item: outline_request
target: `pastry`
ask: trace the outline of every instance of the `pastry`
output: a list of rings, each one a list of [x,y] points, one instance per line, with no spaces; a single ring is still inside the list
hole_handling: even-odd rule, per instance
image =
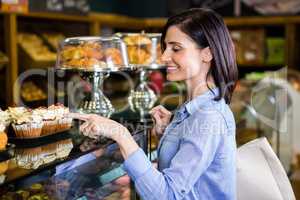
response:
[[[29,111],[27,108],[23,107],[8,107],[8,112],[11,118],[12,117],[13,117],[21,115],[24,113],[25,113]]]
[[[5,129],[8,127],[11,121],[11,117],[8,110],[4,111],[0,109],[0,123],[2,123],[5,127]]]
[[[153,44],[150,38],[152,38],[151,34],[129,34],[122,39],[126,43],[129,60],[130,63],[132,64],[145,65],[149,65],[153,63],[160,64],[162,64],[161,60],[161,56],[162,54],[160,44],[158,43]],[[156,52],[155,51],[154,53],[152,48],[154,44]]]
[[[57,125],[56,116],[54,111],[44,107],[40,107],[38,108],[33,110],[33,114],[34,113],[42,117],[43,123],[43,125],[41,135],[48,135],[54,133],[55,133]]]
[[[42,156],[41,156],[43,161],[43,165],[44,164],[50,163],[57,159],[56,155],[57,143],[50,143],[52,144],[48,144],[41,147],[42,149]]]
[[[42,34],[42,35],[55,50],[57,50],[60,40],[61,42],[65,37],[65,36],[59,33],[46,33]]]
[[[63,63],[65,63],[62,65],[66,67],[77,68],[90,68],[101,67],[101,60],[104,56],[101,49],[101,45],[95,42],[86,42],[76,46],[65,46],[62,51],[61,55]]]
[[[33,60],[38,61],[55,61],[56,59],[56,54],[50,51],[48,47],[44,45],[44,44],[41,38],[40,39],[37,35],[28,33],[19,33],[18,36],[18,43],[20,46]]]
[[[71,45],[73,44],[66,44],[62,49],[60,55],[60,66],[68,68],[85,68],[90,69],[97,68],[114,67],[118,67],[123,64],[123,60],[122,55],[120,49],[116,48],[116,44],[113,43],[114,40],[105,40],[101,41],[100,39],[96,41],[94,40],[87,41],[85,40],[80,41],[79,40],[80,44]],[[100,44],[102,42],[106,45]]]
[[[41,147],[34,147],[36,148],[32,148],[16,149],[16,150],[14,159],[18,167],[20,167],[26,169],[36,169],[43,164],[43,161],[41,155],[42,151]]]
[[[42,117],[37,114],[32,112],[33,111],[26,110],[28,111],[20,112],[19,114],[19,111],[15,112],[11,111],[12,121],[12,126],[15,132],[16,136],[17,137],[22,138],[26,138],[39,137],[41,134],[43,123]]]
[[[149,54],[146,49],[136,46],[128,46],[127,48],[129,60],[130,63],[135,64],[150,64],[150,60],[151,58],[150,52]]]
[[[64,140],[57,142],[56,154],[57,158],[64,158],[68,156],[73,148],[73,144],[71,139],[68,139]]]
[[[116,65],[122,65],[123,63],[122,56],[120,50],[116,48],[109,48],[105,50],[106,63],[107,63],[111,62]]]
[[[4,150],[6,147],[8,141],[7,134],[5,132],[5,125],[1,123],[0,124],[0,151]]]
[[[21,94],[22,98],[26,101],[35,101],[40,100],[47,99],[47,96],[44,91],[40,88],[34,83],[31,81],[26,81],[26,82],[22,84]]]
[[[69,112],[69,108],[68,108],[61,104],[55,104],[57,105],[52,105],[48,107],[48,111],[49,110],[52,112],[54,112],[56,121],[56,127],[55,131],[57,132],[67,130],[71,128],[72,124],[72,118],[66,117],[66,113],[67,115]]]
[[[134,35],[129,35],[123,38],[123,41],[128,45],[144,45],[151,44],[151,40],[146,36],[145,36],[142,34],[132,34]]]

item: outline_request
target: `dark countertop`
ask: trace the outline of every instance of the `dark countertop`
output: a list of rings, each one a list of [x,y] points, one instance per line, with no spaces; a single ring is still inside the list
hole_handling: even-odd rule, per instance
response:
[[[70,172],[74,173],[78,173],[88,177],[99,185],[104,185],[115,179],[125,174],[121,167],[123,160],[117,145],[114,141],[103,138],[99,140],[95,140],[85,137],[78,131],[79,121],[74,121],[73,126],[70,130],[39,138],[33,139],[18,139],[13,137],[9,137],[9,143],[14,144],[14,148],[9,149],[9,153],[5,152],[0,153],[0,169],[2,165],[8,169],[2,173],[5,177],[4,181],[0,184],[0,196],[8,191],[15,191],[21,188],[27,187],[37,182],[49,181],[54,177],[61,176],[71,178]],[[128,113],[123,119],[122,115],[116,115],[111,117],[128,127],[135,139],[141,147],[147,151],[146,131],[149,126],[151,120],[146,120],[142,123],[134,114],[129,117]]]

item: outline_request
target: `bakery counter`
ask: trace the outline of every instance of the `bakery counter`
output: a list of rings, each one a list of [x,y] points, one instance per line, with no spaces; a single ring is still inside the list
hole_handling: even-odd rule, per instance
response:
[[[28,200],[37,199],[134,199],[135,195],[130,188],[130,180],[122,168],[122,164],[123,160],[117,144],[110,140],[103,138],[96,140],[91,139],[84,136],[78,131],[79,121],[74,121],[72,129],[47,136],[31,139],[9,138],[9,142],[14,147],[10,150],[10,154],[6,152],[4,157],[0,155],[0,199],[24,199]],[[118,120],[127,126],[131,131],[135,139],[141,147],[147,151],[147,128],[145,123],[141,123],[133,117],[129,120],[122,120],[119,116]]]

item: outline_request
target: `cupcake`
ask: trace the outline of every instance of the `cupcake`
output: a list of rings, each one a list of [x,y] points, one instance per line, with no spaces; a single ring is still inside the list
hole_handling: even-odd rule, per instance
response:
[[[30,110],[24,107],[9,107],[7,111],[11,117],[18,116],[18,115],[22,115],[22,114],[27,112]]]
[[[71,128],[72,124],[72,118],[66,117],[66,113],[67,115],[69,112],[69,108],[68,108],[61,104],[55,104],[57,105],[52,105],[48,107],[48,110],[55,113],[56,121],[56,132],[67,130]]]
[[[1,123],[0,124],[0,151],[5,150],[8,140],[7,136],[5,132],[5,125]]]
[[[56,154],[57,158],[64,158],[68,156],[73,148],[73,144],[71,139],[68,139],[64,140],[57,142]]]
[[[2,123],[5,127],[6,130],[9,125],[11,121],[11,118],[8,110],[4,111],[0,109],[0,123]]]
[[[57,146],[56,141],[55,143],[51,143],[43,146],[41,147],[42,149],[42,155],[43,163],[45,164],[50,163],[57,159],[56,154],[56,150]]]
[[[52,134],[56,132],[56,128],[57,124],[55,112],[44,107],[39,107],[41,108],[34,109],[33,112],[35,114],[41,116],[41,117],[43,121],[43,125],[41,135],[47,135]]]
[[[39,137],[41,134],[43,123],[41,116],[37,115],[30,111],[26,111],[26,112],[19,114],[21,113],[12,113],[12,126],[15,132],[17,138],[30,138]]]
[[[41,147],[34,147],[36,148],[31,148],[17,149],[15,154],[15,158],[14,159],[18,167],[20,167],[26,169],[36,169],[41,165],[43,164],[42,156],[41,155],[42,151]]]

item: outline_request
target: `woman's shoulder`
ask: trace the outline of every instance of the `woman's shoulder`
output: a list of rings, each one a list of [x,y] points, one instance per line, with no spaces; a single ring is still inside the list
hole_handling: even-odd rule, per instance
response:
[[[235,127],[235,122],[233,114],[229,106],[225,103],[224,99],[222,99],[218,101],[213,101],[208,105],[204,107],[197,109],[197,111],[192,114],[189,120],[193,121],[197,121],[197,123],[213,124],[218,125],[226,125],[226,127],[231,129],[231,128]]]

